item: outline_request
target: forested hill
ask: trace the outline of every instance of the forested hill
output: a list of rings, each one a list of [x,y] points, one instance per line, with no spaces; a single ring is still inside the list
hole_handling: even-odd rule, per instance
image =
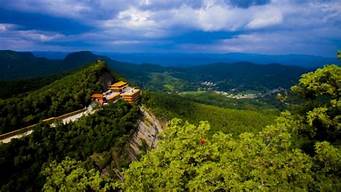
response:
[[[202,82],[209,81],[214,84],[214,89],[226,91],[230,89],[247,90],[265,90],[274,89],[279,87],[288,88],[296,82],[300,75],[309,70],[307,69],[294,66],[288,66],[277,64],[260,65],[258,64],[245,62],[235,63],[220,63],[178,68],[174,67],[164,67],[156,65],[146,64],[137,65],[110,60],[108,63],[113,69],[126,77],[131,81],[136,83],[140,86],[152,90],[160,90],[170,92],[196,90],[203,87]]]
[[[5,80],[22,79],[35,77],[40,76],[44,76],[72,70],[79,68],[84,65],[94,61],[97,59],[102,57],[89,53],[91,52],[84,51],[72,53],[68,55],[62,60],[53,60],[35,56],[29,52],[19,52],[7,50],[0,50],[0,80]]]
[[[108,82],[112,82],[116,78],[107,68],[104,62],[100,61],[86,66],[50,84],[39,89],[20,96],[14,97],[8,99],[0,100],[0,133],[8,132],[31,124],[36,123],[40,120],[51,117],[60,115],[69,112],[83,108],[90,103],[90,96],[93,91],[99,91],[104,89]]]
[[[262,65],[246,62],[240,62],[238,63],[230,63],[232,64],[220,63],[192,67],[188,69],[184,69],[183,73],[175,76],[189,81],[211,81],[216,83],[219,88],[225,89],[237,87],[241,87],[245,89],[263,88],[274,89],[272,88],[284,87],[288,88],[296,82],[301,74],[308,70],[300,67],[288,66],[277,64],[272,64]]]

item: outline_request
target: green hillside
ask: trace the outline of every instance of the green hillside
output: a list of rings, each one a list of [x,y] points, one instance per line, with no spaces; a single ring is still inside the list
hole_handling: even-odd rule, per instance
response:
[[[42,119],[59,115],[79,109],[83,108],[90,103],[90,96],[93,91],[103,89],[106,85],[106,81],[112,80],[112,75],[106,67],[104,63],[100,62],[100,63],[91,64],[52,83],[26,95],[0,100],[0,133],[4,133],[32,124],[37,122]]]
[[[38,89],[49,84],[50,84],[55,81],[62,78],[63,76],[67,75],[66,73],[62,73],[62,74],[51,75],[28,79],[14,80],[0,81],[0,99],[4,99],[17,96],[21,94],[27,94],[27,93]]]
[[[108,105],[94,115],[84,117],[76,122],[64,125],[60,124],[53,128],[48,125],[43,124],[36,127],[31,135],[20,139],[16,139],[8,144],[0,144],[0,191],[41,191],[46,181],[45,176],[40,173],[46,166],[53,161],[59,162],[68,157],[82,162],[82,166],[86,167],[85,171],[92,169],[105,172],[110,177],[117,177],[112,170],[126,167],[129,162],[127,147],[131,134],[135,132],[139,116],[139,112],[137,108],[123,102],[119,102],[114,105]],[[58,172],[45,172],[46,176]],[[69,181],[77,186],[76,180]],[[70,172],[67,171],[60,174],[67,174]]]
[[[166,121],[175,118],[181,118],[192,123],[198,123],[199,121],[206,120],[212,125],[212,132],[222,131],[226,133],[232,133],[236,135],[246,131],[256,132],[260,130],[265,126],[273,122],[275,118],[279,113],[275,108],[260,108],[257,110],[251,110],[227,108],[204,104],[192,101],[190,99],[176,95],[161,93],[149,92],[151,93],[145,93],[143,103],[153,111],[157,116]]]
[[[277,100],[275,95],[269,95],[268,97],[254,98],[249,98],[251,99],[246,98],[242,99],[230,98],[212,91],[189,91],[185,92],[181,92],[180,95],[188,99],[189,100],[205,104],[218,106],[221,107],[227,108],[242,109],[253,110],[272,109],[279,108],[283,107],[281,103]]]
[[[131,163],[128,169],[123,172],[124,179],[119,186],[125,191],[263,191],[341,191],[341,155],[340,140],[341,136],[340,123],[340,97],[341,67],[334,65],[329,65],[315,71],[303,75],[297,84],[291,88],[292,93],[301,100],[300,105],[293,104],[296,109],[282,113],[276,121],[257,132],[247,131],[236,137],[220,132],[212,134],[210,130],[215,129],[214,125],[204,121],[194,125],[179,119],[173,119],[162,135],[158,147],[145,155],[141,160]]]

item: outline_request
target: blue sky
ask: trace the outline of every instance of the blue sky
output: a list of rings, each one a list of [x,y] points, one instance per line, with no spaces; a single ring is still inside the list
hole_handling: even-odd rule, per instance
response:
[[[327,56],[334,56],[336,51],[341,48],[341,0],[96,0],[0,0],[0,49],[7,49],[33,51],[74,51],[83,50],[112,52],[191,53],[225,53],[234,52],[272,54],[303,54]]]

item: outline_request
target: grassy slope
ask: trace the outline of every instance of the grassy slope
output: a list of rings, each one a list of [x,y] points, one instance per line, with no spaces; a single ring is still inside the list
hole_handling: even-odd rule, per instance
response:
[[[244,110],[224,108],[214,106],[210,105],[200,104],[195,104],[196,112],[188,115],[187,119],[190,120],[191,118],[193,122],[198,122],[202,120],[205,120],[209,122],[211,126],[211,130],[215,132],[218,131],[222,131],[226,133],[239,134],[247,131],[256,132],[260,131],[263,127],[269,124],[274,120],[275,116],[274,112],[268,111],[260,111],[260,112],[248,110]]]
[[[231,133],[235,135],[247,131],[255,132],[260,130],[273,121],[278,113],[278,111],[274,109],[267,109],[251,110],[237,109],[225,108],[211,105],[203,104],[189,100],[183,97],[175,95],[170,95],[159,93],[146,93],[143,100],[144,104],[152,110],[156,115],[165,120],[168,120],[175,117],[184,119],[192,123],[198,123],[199,121],[206,120],[211,124],[211,132],[222,131],[226,133]]]
[[[273,105],[273,103],[277,102],[275,98],[271,98],[271,102],[262,98],[250,99],[236,99],[227,97],[223,95],[218,94],[214,92],[206,91],[194,91],[192,92],[183,92],[182,91],[181,96],[185,97],[190,100],[201,103],[211,105],[227,108],[243,109],[252,110],[253,110],[273,109],[278,108]]]

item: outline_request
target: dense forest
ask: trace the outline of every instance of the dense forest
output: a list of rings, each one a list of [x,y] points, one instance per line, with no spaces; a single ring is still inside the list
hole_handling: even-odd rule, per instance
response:
[[[272,124],[265,127],[260,131],[247,131],[236,137],[229,133],[224,133],[220,131],[210,132],[214,128],[205,120],[194,125],[179,119],[171,120],[166,130],[162,133],[158,146],[150,151],[139,160],[131,163],[123,172],[120,179],[109,180],[105,177],[100,177],[100,172],[94,169],[88,169],[79,161],[70,158],[66,158],[60,162],[53,161],[42,169],[42,175],[46,176],[44,190],[51,191],[62,189],[62,191],[86,191],[97,190],[107,191],[118,189],[125,191],[271,191],[341,191],[341,151],[339,147],[340,137],[340,88],[341,68],[335,65],[329,65],[314,72],[308,73],[302,76],[297,85],[292,87],[292,93],[304,104],[297,106],[293,103],[293,107],[288,111],[283,112]]]
[[[277,191],[341,191],[341,151],[339,147],[340,137],[340,94],[341,68],[335,65],[329,65],[314,72],[303,75],[296,86],[292,87],[292,91],[301,101],[300,105],[293,107],[291,111],[283,112],[276,122],[257,133],[247,132],[240,134],[238,138],[233,137],[229,134],[219,132],[213,135],[209,134],[210,126],[207,122],[201,122],[197,125],[193,125],[178,119],[173,119],[163,134],[163,139],[155,150],[153,150],[137,162],[133,162],[128,170],[124,172],[125,179],[122,187],[127,191],[157,191],[161,190],[194,191]]]
[[[198,123],[203,120],[207,121],[213,126],[211,132],[222,131],[226,133],[232,133],[236,135],[246,131],[259,131],[265,126],[271,123],[279,113],[277,109],[265,105],[252,110],[248,109],[241,109],[237,106],[228,108],[205,104],[188,99],[184,97],[173,94],[169,94],[154,92],[145,92],[143,96],[143,103],[161,119],[165,121],[168,121],[174,118],[181,118],[192,123]]]
[[[50,84],[27,94],[2,100],[0,100],[0,133],[4,133],[35,123],[45,118],[56,116],[79,109],[83,108],[90,103],[90,96],[93,91],[104,89],[107,81],[112,81],[112,75],[103,62],[98,62],[83,68],[62,78],[57,80]]]
[[[50,84],[68,74],[58,74],[54,75],[27,79],[16,80],[0,81],[0,98],[2,99],[6,99],[10,97],[16,97],[20,96],[24,94],[28,94],[30,92],[38,89]]]
[[[40,173],[42,169],[49,170],[48,163],[60,162],[66,158],[71,158],[79,162],[80,166],[84,167],[85,171],[93,169],[100,171],[109,178],[117,178],[116,174],[113,170],[128,166],[129,160],[126,146],[131,135],[136,129],[139,112],[137,108],[120,101],[113,105],[108,105],[93,115],[85,117],[74,123],[66,124],[59,124],[53,128],[46,124],[38,125],[30,136],[20,139],[16,139],[7,144],[0,144],[0,191],[40,191],[46,181],[45,176],[59,173],[56,171],[45,171]],[[77,186],[76,180],[71,180],[70,187]],[[80,191],[76,188],[72,189],[65,189],[61,191]],[[62,189],[54,185],[55,189],[53,191]],[[72,169],[71,164],[66,168]],[[67,174],[72,173],[68,171],[62,174]],[[64,179],[60,181],[64,184]],[[83,177],[88,176],[84,173]]]

